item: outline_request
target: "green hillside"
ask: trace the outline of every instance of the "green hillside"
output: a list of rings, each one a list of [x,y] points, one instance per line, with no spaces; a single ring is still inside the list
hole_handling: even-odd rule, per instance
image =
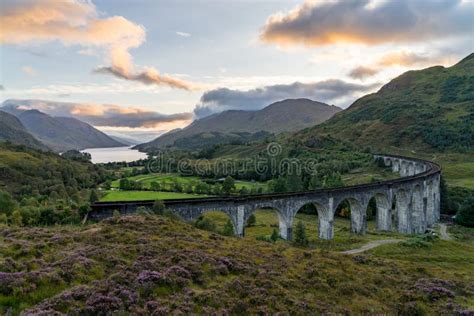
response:
[[[15,144],[22,145],[32,148],[36,149],[45,150],[45,151],[49,150],[46,146],[39,141],[30,134],[28,132],[18,118],[11,114],[1,111],[0,112],[0,141],[8,141]]]
[[[358,144],[380,149],[385,149],[389,147],[421,150],[440,151],[462,151],[474,149],[474,53],[448,69],[441,66],[433,67],[417,71],[409,71],[394,79],[384,86],[376,93],[365,96],[356,101],[347,109],[338,113],[332,118],[320,125],[304,130],[296,135],[296,139],[301,139],[310,146],[317,135],[328,134],[337,138],[352,141]]]
[[[53,153],[44,153],[39,151],[26,149],[23,147],[10,144],[0,143],[0,191],[6,191],[19,201],[22,197],[29,198],[33,197],[44,202],[49,198],[80,201],[79,193],[82,189],[91,188],[98,183],[105,181],[105,172],[94,164],[75,161],[63,158]]]
[[[353,315],[454,315],[473,308],[472,273],[474,268],[472,234],[467,231],[454,241],[437,240],[420,244],[413,238],[404,243],[382,246],[366,254],[350,256],[325,249],[297,248],[284,241],[269,243],[250,237],[241,238],[227,237],[194,228],[189,224],[159,216],[125,216],[106,220],[96,225],[43,227],[14,227],[0,226],[3,232],[0,242],[0,313],[18,314],[21,310],[26,314],[57,315],[61,314],[84,315],[270,315],[278,313],[286,315]]]
[[[262,140],[274,138],[273,134],[263,131],[254,133],[240,132],[231,133],[217,132],[205,132],[192,135],[188,137],[180,138],[175,141],[173,146],[179,149],[184,149],[193,150],[211,147],[218,144],[240,144]]]

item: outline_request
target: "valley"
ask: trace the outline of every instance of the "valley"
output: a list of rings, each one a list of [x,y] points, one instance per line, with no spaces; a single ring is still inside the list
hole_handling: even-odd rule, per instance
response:
[[[397,315],[401,316],[474,315],[474,35],[473,31],[474,1],[333,0],[329,1],[191,1],[3,0],[0,11],[0,103],[0,316],[280,315]]]

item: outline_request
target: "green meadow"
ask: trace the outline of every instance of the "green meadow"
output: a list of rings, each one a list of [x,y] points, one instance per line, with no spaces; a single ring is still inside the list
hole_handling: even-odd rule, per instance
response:
[[[171,190],[176,182],[183,186],[187,185],[191,185],[194,189],[200,182],[204,182],[211,179],[207,179],[191,176],[182,176],[178,174],[168,173],[163,174],[150,174],[133,176],[126,179],[134,181],[141,182],[144,188],[151,188],[151,182],[158,182],[162,188],[166,189]],[[240,190],[244,187],[249,190],[253,188],[257,189],[261,188],[265,191],[268,190],[268,186],[266,183],[251,181],[235,180],[235,184],[236,190]],[[111,188],[119,188],[119,179],[112,182]]]
[[[106,191],[105,195],[99,200],[103,202],[118,201],[123,201],[146,200],[154,200],[177,199],[184,199],[191,198],[206,197],[206,195],[189,194],[185,193],[169,192],[142,191],[129,191],[109,190],[111,191]]]
[[[298,213],[293,223],[293,232],[295,232],[296,226],[300,221],[304,224],[309,242],[309,247],[336,251],[356,248],[370,241],[382,239],[406,239],[410,237],[394,232],[380,232],[375,230],[375,221],[368,221],[368,227],[367,234],[363,235],[356,235],[351,233],[350,228],[350,219],[340,217],[336,217],[334,223],[334,240],[322,240],[318,238],[318,219],[317,215],[313,215]],[[255,212],[256,221],[255,225],[245,227],[245,239],[255,239],[258,237],[270,237],[273,231],[279,229],[277,212],[269,209],[262,209]],[[204,217],[212,221],[215,225],[217,231],[222,231],[229,217],[224,213],[217,211],[204,213]]]

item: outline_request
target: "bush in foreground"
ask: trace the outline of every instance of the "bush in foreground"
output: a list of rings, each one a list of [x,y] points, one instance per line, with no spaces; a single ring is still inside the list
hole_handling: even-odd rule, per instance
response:
[[[457,213],[456,218],[456,222],[461,225],[469,227],[474,227],[474,196],[471,196],[471,197],[467,199],[463,205],[459,210]]]
[[[299,221],[296,227],[295,233],[294,236],[294,242],[296,245],[303,246],[307,246],[309,243],[306,233],[306,228],[304,224],[300,221]]]
[[[201,216],[196,220],[195,225],[195,227],[199,229],[210,231],[216,231],[216,225],[209,219],[203,216]]]

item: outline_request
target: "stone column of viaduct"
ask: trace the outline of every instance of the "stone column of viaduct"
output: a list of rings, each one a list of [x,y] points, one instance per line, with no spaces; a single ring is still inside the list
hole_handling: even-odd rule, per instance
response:
[[[396,230],[401,233],[408,234],[422,233],[429,227],[433,226],[440,219],[440,167],[434,163],[418,159],[399,156],[378,154],[374,155],[374,159],[382,159],[385,165],[391,167],[392,171],[400,174],[400,178],[391,180],[338,188],[299,192],[282,193],[229,197],[202,198],[178,200],[164,200],[166,207],[188,221],[194,220],[207,211],[221,211],[227,214],[233,223],[236,235],[243,236],[245,224],[250,215],[258,209],[265,208],[271,208],[277,212],[279,220],[279,230],[282,238],[290,240],[292,236],[292,227],[295,216],[302,207],[311,203],[316,206],[318,214],[319,239],[332,239],[334,235],[333,226],[335,213],[339,204],[345,200],[349,202],[351,209],[351,231],[356,234],[364,234],[367,228],[366,211],[370,199],[375,198],[377,207],[376,216],[376,229],[382,231],[389,231]],[[151,207],[154,201],[136,201],[134,202],[100,202],[93,205],[88,218],[98,220],[112,216],[114,209],[124,214],[134,213],[139,206]]]

